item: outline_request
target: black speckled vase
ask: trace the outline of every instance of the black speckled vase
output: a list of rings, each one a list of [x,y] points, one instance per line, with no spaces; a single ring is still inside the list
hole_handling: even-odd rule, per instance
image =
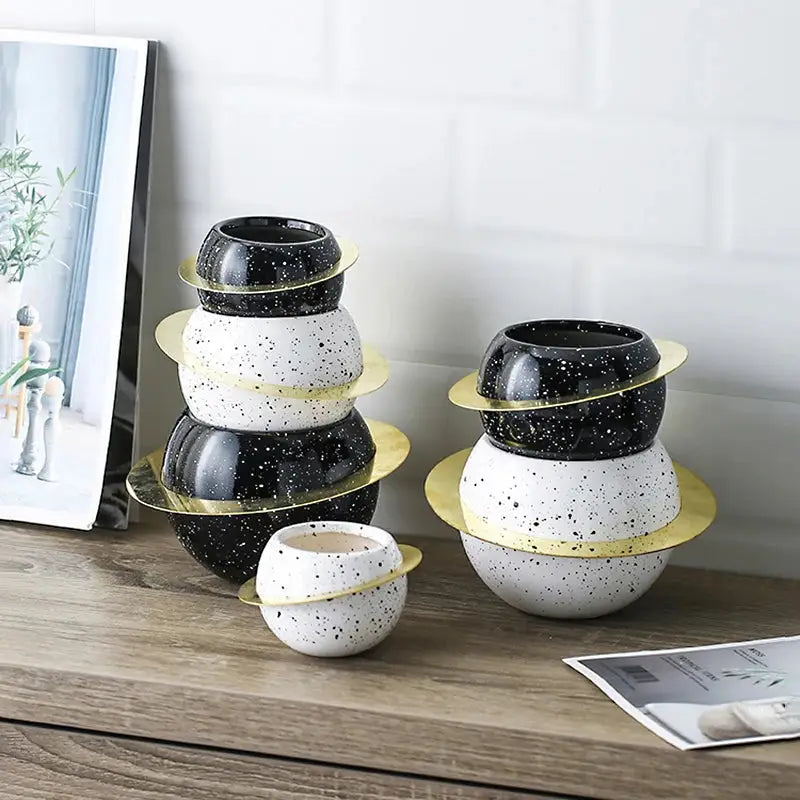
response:
[[[213,282],[237,286],[268,286],[312,279],[331,270],[341,258],[341,250],[332,232],[320,224],[290,218],[253,216],[228,219],[215,224],[205,238],[197,257],[196,270],[198,276]],[[341,297],[343,286],[343,275],[297,289],[257,294],[197,291],[203,307],[214,313],[241,316],[290,316],[316,314],[335,309]]]
[[[613,323],[583,320],[541,320],[512,325],[499,332],[491,342],[481,363],[478,378],[478,390],[483,396],[509,400],[543,399],[554,400],[578,396],[613,387],[655,367],[660,359],[659,352],[649,336],[637,329]],[[613,396],[571,405],[528,411],[481,412],[484,429],[494,444],[505,450],[537,458],[572,460],[594,460],[625,456],[644,450],[654,441],[664,414],[666,391],[665,378]]]
[[[331,425],[299,431],[252,433],[216,428],[197,421],[186,410],[180,417],[167,441],[162,469],[162,481],[167,488],[187,496],[213,500],[243,500],[261,498],[289,498],[303,492],[329,486],[348,477],[368,464],[375,454],[375,446],[368,428],[358,411],[352,410],[345,419]],[[253,577],[263,548],[274,531],[289,525],[306,521],[333,520],[370,523],[375,510],[379,489],[377,483],[336,498],[281,511],[211,516],[170,514],[169,519],[181,543],[200,563],[221,577],[238,583]]]
[[[168,514],[169,520],[181,544],[200,564],[221,578],[239,584],[255,576],[261,554],[269,538],[279,529],[296,523],[333,520],[370,524],[375,511],[379,493],[379,483],[374,483],[362,489],[331,499],[282,511],[212,516]]]
[[[254,433],[217,428],[198,421],[186,411],[179,418],[166,444],[162,468],[162,482],[168,489],[187,496],[213,500],[245,500],[263,498],[291,497],[297,494],[326,487],[344,479],[365,466],[375,456],[375,446],[368,428],[359,412],[353,409],[343,420],[326,426],[297,431]]]

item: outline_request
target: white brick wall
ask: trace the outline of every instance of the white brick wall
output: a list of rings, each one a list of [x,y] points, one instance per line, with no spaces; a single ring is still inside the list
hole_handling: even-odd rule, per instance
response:
[[[409,431],[416,447],[410,463],[387,484],[379,518],[398,532],[438,529],[420,494],[421,479],[435,460],[475,436],[476,418],[446,404],[446,385],[477,361],[492,332],[510,321],[541,316],[587,315],[627,321],[691,346],[692,360],[674,377],[664,438],[675,457],[700,471],[718,492],[722,517],[716,534],[681,554],[686,561],[785,574],[794,570],[786,556],[800,551],[790,534],[799,514],[796,463],[800,452],[800,381],[797,366],[800,223],[800,3],[790,0],[306,0],[279,1],[119,0],[0,0],[0,24],[143,36],[162,39],[145,326],[193,300],[173,276],[178,259],[195,248],[214,219],[245,212],[282,212],[320,219],[361,244],[363,262],[348,275],[345,299],[365,335],[394,359],[394,376],[386,390],[363,401],[363,410],[395,421]],[[146,332],[143,360],[142,445],[153,448],[167,432],[180,404],[172,365],[156,353]]]

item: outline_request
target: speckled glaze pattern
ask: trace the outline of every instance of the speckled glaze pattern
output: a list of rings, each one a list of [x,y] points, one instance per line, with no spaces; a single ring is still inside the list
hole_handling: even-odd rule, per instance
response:
[[[341,255],[341,250],[330,230],[316,223],[282,217],[251,216],[228,219],[215,224],[206,237],[198,253],[196,269],[198,275],[212,282],[237,286],[264,286],[304,280],[325,273],[336,265]]]
[[[326,427],[288,432],[250,433],[209,426],[193,418],[187,411],[178,420],[166,444],[162,470],[162,481],[168,489],[187,496],[213,500],[239,500],[282,497],[291,498],[297,494],[329,486],[348,477],[368,464],[375,454],[375,446],[367,426],[359,412],[354,409],[345,419]]]
[[[565,541],[613,540],[642,535],[658,529],[672,521],[680,511],[680,499],[676,475],[666,450],[658,439],[648,450],[620,458],[586,462],[534,459],[500,450],[484,435],[475,445],[464,467],[459,489],[462,503],[474,513],[491,524],[514,531]]]
[[[169,520],[181,544],[203,566],[223,579],[239,584],[255,576],[261,555],[271,536],[279,529],[303,522],[330,520],[368,524],[374,515],[379,493],[379,482],[357,491],[321,502],[277,512],[212,516],[169,514]]]
[[[655,367],[661,358],[653,341],[643,331],[614,323],[584,320],[541,320],[521,323],[504,328],[493,339],[486,351],[478,373],[478,391],[484,396],[506,400],[553,399],[584,396],[593,391],[611,388]],[[623,395],[563,408],[508,412],[485,412],[481,414],[485,429],[498,445],[538,458],[586,460],[609,458],[634,453],[649,446],[656,434],[664,413],[665,385],[663,380]]]
[[[213,370],[271,384],[299,387],[329,387],[348,383],[361,375],[363,363],[360,335],[352,318],[345,308],[341,307],[331,312],[301,317],[277,317],[267,318],[222,316],[197,308],[188,319],[183,334],[184,348],[202,363]]]
[[[182,393],[192,415],[203,422],[234,430],[255,432],[274,431],[289,431],[330,425],[346,417],[354,407],[355,399],[331,400],[297,399],[276,397],[227,386],[203,377],[183,366],[178,366],[178,374]]]
[[[572,460],[590,460],[620,457],[636,453],[648,448],[654,441],[663,418],[666,400],[666,380],[662,378],[645,386],[604,398],[573,405],[531,411],[505,412],[481,412],[483,427],[495,445],[510,452],[543,459]]]
[[[262,606],[260,610],[264,620],[273,634],[289,647],[303,654],[318,657],[340,657],[358,654],[376,646],[392,632],[400,618],[407,596],[407,577],[401,576],[393,581],[363,592],[329,600],[289,606]]]
[[[345,591],[383,576],[402,565],[402,554],[393,537],[381,528],[338,521],[321,521],[295,525],[282,529],[266,546],[260,560],[255,587],[259,596],[284,600],[304,598]],[[292,540],[302,536],[304,541],[319,540],[332,533],[346,533],[359,542],[359,546],[352,546],[345,552],[317,552],[305,549],[300,550],[292,546]]]
[[[256,591],[261,598],[295,599],[348,590],[385,575],[402,565],[402,555],[393,537],[385,531],[371,526],[322,521],[289,527],[277,532],[266,546],[259,563],[256,580]],[[398,621],[406,599],[407,579],[403,576],[375,588],[325,601],[289,605],[261,606],[261,613],[270,630],[283,642],[294,649],[308,655],[331,657],[351,655],[373,647],[389,634]],[[292,542],[298,537],[320,541],[333,532],[348,533],[358,544],[351,543],[346,552],[321,552],[293,547]]]
[[[461,539],[470,562],[487,587],[508,604],[526,613],[553,618],[592,618],[616,612],[638,599],[651,587],[666,567],[671,550],[630,557],[603,559],[573,558],[535,555],[488,543],[461,531]]]
[[[338,307],[343,291],[345,275],[340,274],[332,278],[315,283],[305,287],[277,292],[259,294],[212,292],[198,289],[198,295],[203,308],[210,312],[224,315],[252,317],[276,317],[305,316],[333,311]]]

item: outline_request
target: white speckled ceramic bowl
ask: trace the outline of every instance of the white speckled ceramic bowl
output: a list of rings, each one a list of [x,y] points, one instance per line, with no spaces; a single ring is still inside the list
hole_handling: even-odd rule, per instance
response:
[[[484,434],[472,450],[463,471],[459,489],[462,503],[475,514],[494,525],[530,535],[565,540],[612,540],[642,535],[665,526],[678,515],[680,508],[679,490],[671,459],[658,439],[649,449],[628,456],[594,461],[568,461],[537,459],[500,450]]]
[[[671,550],[635,556],[607,559],[536,555],[503,547],[461,532],[462,543],[473,567],[489,589],[510,605],[529,614],[555,618],[592,618],[618,611],[639,598],[650,588],[666,567]]]
[[[183,332],[183,343],[187,352],[213,371],[231,374],[243,379],[290,387],[321,388],[346,384],[359,376],[363,368],[361,341],[355,323],[346,309],[340,307],[331,312],[297,317],[238,317],[213,314],[198,307],[192,314]],[[226,385],[210,379],[187,366],[178,366],[181,389],[191,412],[200,421],[220,427],[246,431],[271,431],[294,430],[327,425],[343,419],[354,406],[354,399],[330,400],[284,398]]]
[[[648,449],[630,456],[596,461],[561,461],[536,459],[499,450],[484,435],[475,446],[465,466],[460,485],[461,503],[489,524],[528,535],[565,541],[612,541],[647,534],[670,523],[680,512],[680,496],[672,463],[663,445],[658,440]],[[510,605],[535,615],[571,618],[600,616],[620,609],[644,594],[662,572],[668,560],[669,551],[619,558],[578,558],[532,554],[486,542],[462,530],[462,542],[471,563],[487,586]]]
[[[401,566],[404,558],[394,539],[388,532],[373,526],[336,521],[324,521],[290,526],[275,533],[266,546],[260,560],[256,580],[256,591],[261,598],[275,600],[294,600],[347,590],[380,578]],[[283,643],[303,654],[322,657],[337,657],[357,654],[375,646],[391,633],[399,619],[405,603],[408,579],[403,575],[376,587],[327,600],[281,605],[262,605],[260,609],[267,626]]]

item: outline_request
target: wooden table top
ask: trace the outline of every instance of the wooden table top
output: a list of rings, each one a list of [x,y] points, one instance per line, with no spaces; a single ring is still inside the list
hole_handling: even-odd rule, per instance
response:
[[[0,718],[386,771],[538,791],[601,798],[751,798],[754,790],[768,798],[800,798],[800,740],[690,752],[675,750],[630,718],[584,678],[560,662],[563,656],[693,645],[799,633],[800,583],[673,568],[634,606],[608,619],[574,622],[541,620],[515,611],[493,596],[472,572],[457,542],[417,538],[426,555],[421,567],[411,575],[408,606],[394,634],[372,652],[344,660],[318,660],[298,655],[279,643],[265,627],[257,610],[237,602],[234,588],[207,574],[182,549],[161,520],[135,526],[127,533],[79,533],[9,525],[0,526]]]

